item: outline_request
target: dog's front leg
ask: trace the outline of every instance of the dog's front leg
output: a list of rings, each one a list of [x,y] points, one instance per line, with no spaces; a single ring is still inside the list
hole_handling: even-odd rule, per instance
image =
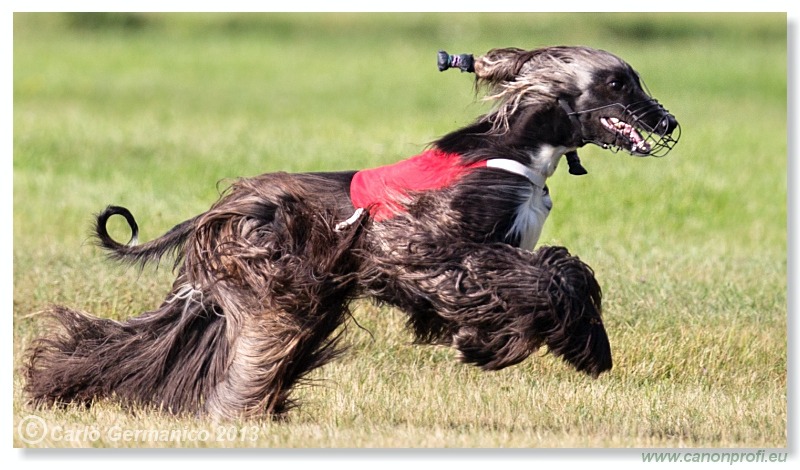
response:
[[[452,335],[452,343],[459,351],[462,360],[489,370],[495,370],[519,363],[543,345],[578,369],[594,376],[611,368],[611,351],[601,317],[601,291],[590,268],[562,247],[544,247],[532,253],[500,243],[484,244],[452,239],[427,242],[415,238],[402,248],[375,254],[365,266],[365,277],[380,299],[399,307],[409,313],[411,325],[435,325],[437,333]]]

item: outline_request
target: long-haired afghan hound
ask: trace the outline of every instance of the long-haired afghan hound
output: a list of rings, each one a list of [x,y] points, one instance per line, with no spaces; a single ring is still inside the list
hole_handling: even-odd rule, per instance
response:
[[[290,392],[300,379],[338,354],[339,327],[348,318],[348,304],[355,298],[369,297],[404,310],[417,342],[453,345],[462,361],[493,371],[518,363],[543,346],[580,371],[596,377],[613,366],[610,346],[601,317],[601,291],[591,268],[559,246],[534,249],[552,205],[546,184],[563,155],[578,157],[573,151],[588,143],[641,156],[666,154],[678,140],[677,120],[644,90],[635,69],[613,54],[585,47],[549,47],[535,50],[495,49],[480,57],[440,55],[440,70],[452,66],[474,73],[496,107],[473,123],[440,138],[421,154],[387,167],[338,173],[268,174],[236,181],[208,211],[179,224],[158,239],[137,246],[137,225],[129,210],[111,205],[96,217],[96,238],[114,259],[145,265],[172,255],[177,276],[170,294],[158,308],[122,322],[98,318],[61,306],[51,309],[61,327],[37,340],[26,354],[26,391],[35,404],[88,402],[104,396],[179,412],[208,413],[222,418],[263,414],[282,415],[293,403]],[[124,245],[108,236],[106,221],[116,214],[126,218],[134,235]]]

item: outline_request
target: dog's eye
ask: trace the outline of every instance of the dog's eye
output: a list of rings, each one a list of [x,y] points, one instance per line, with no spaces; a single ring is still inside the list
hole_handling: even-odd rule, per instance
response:
[[[613,80],[608,83],[609,88],[610,88],[615,91],[619,91],[623,88],[623,84],[621,81],[617,80]]]

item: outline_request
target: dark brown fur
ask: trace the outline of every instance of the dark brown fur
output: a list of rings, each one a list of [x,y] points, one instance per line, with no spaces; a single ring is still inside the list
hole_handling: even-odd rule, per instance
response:
[[[381,222],[366,216],[336,230],[336,225],[354,214],[349,191],[354,172],[305,174],[274,173],[235,182],[211,209],[178,225],[159,239],[137,246],[115,242],[104,229],[109,216],[124,215],[137,236],[136,224],[127,209],[112,206],[97,216],[97,241],[113,258],[143,265],[173,255],[177,274],[172,291],[159,308],[123,322],[94,317],[65,307],[54,307],[50,313],[61,326],[36,341],[26,354],[26,392],[37,404],[89,403],[98,398],[116,397],[126,402],[223,417],[237,417],[263,414],[282,415],[292,404],[291,391],[308,373],[338,355],[338,328],[346,321],[350,301],[365,296],[403,309],[418,343],[452,344],[463,361],[492,371],[516,364],[543,346],[577,369],[595,377],[612,367],[611,351],[601,317],[601,290],[590,267],[561,247],[542,247],[532,253],[518,247],[536,243],[535,229],[518,230],[519,216],[527,210],[549,211],[547,191],[522,175],[497,168],[477,168],[450,187],[406,195],[405,211]],[[642,151],[651,147],[632,144],[625,136],[601,126],[599,118],[627,119],[652,133],[652,148],[671,148],[677,121],[643,91],[632,68],[611,54],[586,48],[547,48],[539,50],[498,49],[475,61],[476,73],[500,104],[495,111],[435,142],[436,149],[459,154],[464,165],[499,157],[526,165],[546,178],[556,169],[560,149],[572,151],[588,142]]]
[[[203,411],[222,416],[258,413],[282,414],[291,404],[288,391],[309,371],[337,356],[337,336],[332,334],[343,321],[355,287],[361,226],[339,233],[331,229],[337,215],[306,187],[313,177],[300,178],[280,173],[239,181],[213,208],[195,219],[188,236],[175,238],[184,241],[183,263],[170,295],[158,309],[124,322],[97,318],[63,307],[55,307],[51,313],[63,327],[63,332],[39,339],[28,353],[26,390],[38,402],[91,402],[94,398],[116,396],[121,399],[141,404],[162,406],[171,411]],[[173,249],[158,243],[154,249]],[[154,251],[149,258],[161,257]]]

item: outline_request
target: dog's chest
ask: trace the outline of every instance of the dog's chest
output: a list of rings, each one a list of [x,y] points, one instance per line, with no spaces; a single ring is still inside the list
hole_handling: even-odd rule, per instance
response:
[[[509,234],[509,238],[519,240],[519,247],[532,252],[541,235],[542,229],[552,207],[552,201],[546,186],[544,189],[534,186],[530,186],[522,196],[522,201],[517,207],[514,213],[514,219]]]

